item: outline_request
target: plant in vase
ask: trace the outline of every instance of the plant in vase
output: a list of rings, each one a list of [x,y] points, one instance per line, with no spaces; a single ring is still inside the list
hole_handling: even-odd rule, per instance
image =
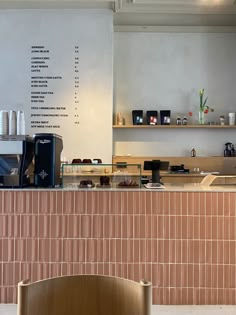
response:
[[[214,110],[215,109],[211,108],[207,105],[206,105],[208,98],[207,96],[204,100],[204,88],[199,91],[200,100],[199,117],[199,124],[204,124],[205,122],[205,113],[206,115],[209,111],[213,112]]]

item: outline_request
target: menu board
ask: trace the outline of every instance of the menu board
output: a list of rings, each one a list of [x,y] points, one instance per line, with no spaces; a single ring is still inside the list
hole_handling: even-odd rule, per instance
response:
[[[62,159],[70,161],[74,158],[101,158],[103,162],[111,162],[112,154],[112,94],[113,84],[112,61],[112,42],[113,30],[112,13],[108,10],[58,10],[0,11],[0,41],[2,49],[0,51],[0,66],[3,74],[0,78],[1,98],[0,109],[25,111],[26,133],[30,135],[38,133],[54,133],[63,136],[63,148]]]

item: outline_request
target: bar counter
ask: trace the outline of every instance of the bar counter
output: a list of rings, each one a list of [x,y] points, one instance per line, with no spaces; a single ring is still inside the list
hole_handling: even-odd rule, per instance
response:
[[[153,286],[153,304],[236,304],[236,186],[205,186],[197,184],[175,185],[166,185],[164,190],[131,189],[81,190],[46,189],[0,190],[0,303],[17,303],[17,283],[22,279],[38,280],[44,278],[71,274],[106,274],[124,277],[138,281],[144,278],[150,280]]]

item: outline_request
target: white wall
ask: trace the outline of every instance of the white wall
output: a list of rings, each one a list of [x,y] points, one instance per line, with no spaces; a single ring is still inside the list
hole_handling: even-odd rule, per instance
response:
[[[131,111],[135,109],[154,110],[171,109],[172,123],[175,123],[177,115],[188,117],[190,123],[197,123],[199,104],[199,97],[198,93],[201,88],[205,88],[206,94],[209,98],[208,105],[214,108],[214,113],[207,114],[207,120],[219,122],[219,116],[223,114],[228,118],[228,112],[236,112],[236,33],[150,33],[116,32],[114,36],[114,113],[123,112],[127,124],[132,123]],[[182,156],[190,155],[191,148],[195,147],[198,155],[223,155],[224,142],[236,143],[236,130],[199,129],[145,130],[125,130],[113,130],[113,154],[118,155],[128,154],[139,155]],[[194,112],[192,117],[187,116],[189,111]]]
[[[70,160],[75,157],[80,158],[100,158],[105,162],[111,162],[112,150],[112,108],[113,86],[113,16],[111,10],[0,10],[0,17],[0,109],[24,110],[26,118],[26,133],[32,135],[39,132],[50,133],[56,133],[63,136],[63,157]],[[50,58],[46,61],[47,68],[41,69],[40,73],[32,72],[32,60],[33,56],[46,56]],[[46,88],[32,88],[32,76],[38,75],[48,81]],[[32,95],[33,91],[50,92],[54,93],[45,96],[44,103],[32,103]],[[50,52],[36,53],[32,52],[32,46],[43,46],[45,51]],[[45,113],[49,114],[56,113],[61,115],[57,117],[44,117]],[[33,109],[34,105],[47,107],[52,109]],[[79,76],[79,84],[76,89],[75,76]],[[79,56],[79,64],[75,63],[75,56]],[[47,79],[47,77],[60,77],[60,79]],[[37,117],[32,118],[32,114],[41,114]],[[79,72],[74,72],[77,65]],[[39,123],[32,123],[38,119]],[[57,107],[66,108],[65,110]]]

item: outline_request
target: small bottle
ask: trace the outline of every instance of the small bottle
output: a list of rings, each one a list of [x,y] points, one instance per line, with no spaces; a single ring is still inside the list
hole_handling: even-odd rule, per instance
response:
[[[191,157],[196,157],[196,150],[193,148],[192,147],[191,153]]]
[[[182,125],[187,125],[187,119],[185,115],[182,121]]]
[[[178,116],[176,120],[176,125],[181,125],[181,118]]]

